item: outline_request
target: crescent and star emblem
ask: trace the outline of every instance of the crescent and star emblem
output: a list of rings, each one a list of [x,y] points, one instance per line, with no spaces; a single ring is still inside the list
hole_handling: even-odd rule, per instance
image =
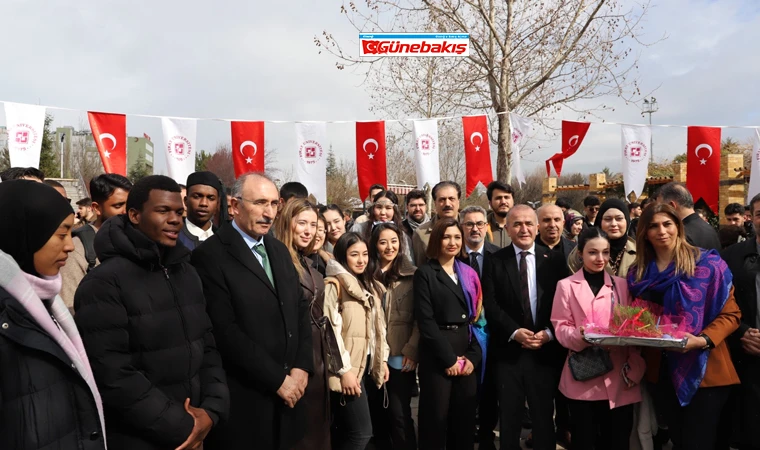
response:
[[[367,144],[374,144],[375,148],[375,151],[371,153],[368,153],[368,157],[370,160],[374,159],[374,154],[378,151],[379,147],[379,143],[374,139],[370,138],[370,139],[365,140],[363,144],[363,149],[366,154],[367,152]]]
[[[483,142],[483,137],[481,133],[479,132],[473,132],[470,137],[471,144],[475,144],[474,141],[475,136],[480,138],[480,142],[474,147],[476,152],[479,152],[480,148],[480,146]]]
[[[255,142],[249,140],[242,143],[241,143],[239,151],[240,151],[241,155],[245,157],[246,159],[246,164],[252,164],[252,157],[247,157],[244,152],[245,147],[250,146],[252,146],[254,150],[253,156],[255,156],[257,152],[257,146]]]
[[[579,136],[577,135],[573,135],[573,136],[569,138],[568,143],[570,147],[572,147],[576,146],[579,140]]]
[[[709,154],[707,158],[703,158],[699,160],[701,165],[706,165],[707,160],[712,156],[713,152],[713,150],[711,146],[707,144],[701,144],[696,147],[695,151],[695,155],[698,159],[699,157],[699,151],[704,148],[705,149],[709,150]]]
[[[110,158],[111,152],[109,151],[114,151],[116,144],[117,144],[116,139],[112,134],[108,133],[104,133],[99,136],[100,143],[101,142],[105,147],[105,145],[103,141],[107,139],[110,139],[113,143],[113,144],[110,150],[108,149],[104,150],[104,155],[106,158]]]

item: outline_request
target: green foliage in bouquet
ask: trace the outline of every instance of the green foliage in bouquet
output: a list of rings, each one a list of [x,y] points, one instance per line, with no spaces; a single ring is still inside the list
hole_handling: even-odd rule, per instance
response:
[[[663,334],[658,325],[656,315],[646,308],[638,306],[627,306],[618,304],[614,307],[612,318],[610,322],[610,330],[613,334],[640,335],[644,335],[654,337],[661,337]]]

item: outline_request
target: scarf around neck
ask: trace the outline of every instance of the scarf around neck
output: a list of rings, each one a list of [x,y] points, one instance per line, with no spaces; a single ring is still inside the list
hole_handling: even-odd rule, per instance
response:
[[[454,265],[455,273],[462,284],[462,288],[467,302],[469,316],[468,320],[469,326],[470,337],[474,336],[481,348],[482,352],[482,360],[480,378],[481,383],[485,373],[488,338],[488,332],[486,328],[486,319],[482,305],[482,291],[480,281],[476,272],[468,265],[455,258]]]
[[[78,374],[82,377],[88,386],[95,401],[105,442],[105,427],[102,402],[84,346],[71,314],[58,293],[62,284],[60,274],[53,278],[42,279],[23,272],[15,260],[4,252],[0,251],[0,286],[16,299],[43,331],[57,343],[75,366]],[[48,308],[42,301],[48,301]]]
[[[690,277],[685,274],[676,273],[674,262],[661,272],[657,268],[656,261],[649,262],[641,281],[635,281],[636,273],[635,266],[630,269],[627,278],[630,293],[635,297],[645,297],[649,290],[663,295],[664,314],[682,317],[689,333],[697,335],[718,316],[727,302],[732,284],[732,274],[726,264],[715,250],[703,250],[697,260],[694,276]],[[709,354],[709,350],[693,350],[686,353],[667,352],[668,371],[681,406],[687,406],[695,395],[705,375]]]

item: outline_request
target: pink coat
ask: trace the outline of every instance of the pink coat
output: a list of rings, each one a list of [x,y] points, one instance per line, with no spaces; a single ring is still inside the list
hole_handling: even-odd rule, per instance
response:
[[[605,284],[595,298],[581,270],[558,283],[551,316],[551,321],[555,329],[555,337],[562,346],[572,351],[580,352],[590,346],[582,338],[579,329],[585,322],[586,316],[593,315],[594,320],[605,324],[609,322],[611,311],[611,302],[612,284],[610,275],[605,273]],[[645,363],[636,347],[609,347],[610,355],[613,365],[613,370],[603,376],[582,382],[575,380],[566,361],[562,372],[559,389],[567,398],[587,401],[609,400],[610,408],[641,402],[640,382],[645,372]],[[631,303],[625,279],[615,276],[614,280],[616,287],[615,300],[624,304]],[[637,384],[629,389],[622,377],[622,368],[627,361],[630,367],[628,374],[629,379]]]

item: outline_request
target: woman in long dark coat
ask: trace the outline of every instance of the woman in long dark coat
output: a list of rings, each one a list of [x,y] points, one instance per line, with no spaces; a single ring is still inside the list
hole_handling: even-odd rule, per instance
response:
[[[62,283],[59,271],[74,248],[71,233],[74,217],[70,204],[52,187],[32,181],[16,180],[0,183],[0,208],[3,212],[3,231],[0,235],[0,447],[4,449],[27,450],[43,448],[53,450],[104,450],[106,445],[101,401],[83,345],[72,316],[59,295]]]

